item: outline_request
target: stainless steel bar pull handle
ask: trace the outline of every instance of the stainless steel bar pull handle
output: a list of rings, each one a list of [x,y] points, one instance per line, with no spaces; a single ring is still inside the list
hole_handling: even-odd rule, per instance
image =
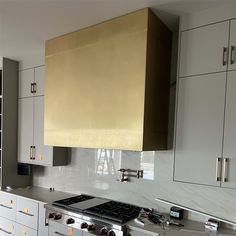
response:
[[[8,209],[14,209],[11,207],[7,206],[3,204],[0,204],[0,206]]]
[[[223,182],[228,182],[228,170],[229,162],[229,158],[224,158],[223,161]]]
[[[33,156],[33,150],[31,145],[30,147],[30,160],[32,160]]]
[[[223,58],[222,62],[223,66],[227,65],[228,61],[228,47],[223,47]]]
[[[236,47],[235,46],[231,46],[231,51],[230,60],[230,64],[234,64],[235,62],[235,51]]]
[[[219,158],[216,158],[216,180],[217,182],[221,180],[220,175],[220,170],[221,162],[221,158],[217,157]]]
[[[66,236],[66,235],[58,232],[54,232],[54,234],[62,236]]]
[[[1,228],[0,227],[0,231],[1,231],[7,234],[11,235],[13,233],[8,231],[7,231]]]
[[[36,147],[34,146],[32,146],[32,160],[35,160],[36,152]]]
[[[31,93],[34,93],[34,83],[31,83]]]
[[[25,215],[33,217],[35,215],[22,211],[23,210],[19,210],[18,212]]]

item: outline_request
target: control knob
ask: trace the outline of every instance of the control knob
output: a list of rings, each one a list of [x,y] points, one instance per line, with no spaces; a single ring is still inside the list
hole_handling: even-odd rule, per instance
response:
[[[71,224],[75,223],[75,220],[73,218],[69,218],[66,220],[66,224]]]
[[[81,227],[80,225],[81,229],[85,229],[88,228],[88,224],[85,222],[81,223]]]
[[[110,230],[107,234],[107,236],[115,236],[116,235],[114,231],[112,230]]]
[[[108,231],[109,230],[105,227],[102,227],[100,230],[100,235],[107,235]]]
[[[62,215],[60,214],[55,214],[54,216],[54,220],[60,220],[62,217]]]
[[[51,219],[55,217],[55,213],[49,213],[48,218]]]
[[[90,224],[89,226],[88,224],[87,230],[90,231],[94,231],[95,229],[95,225],[94,224]]]

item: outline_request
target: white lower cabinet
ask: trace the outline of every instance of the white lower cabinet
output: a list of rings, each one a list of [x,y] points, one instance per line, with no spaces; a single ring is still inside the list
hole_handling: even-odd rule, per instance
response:
[[[16,236],[38,236],[38,234],[37,230],[34,230],[30,228],[23,225],[17,224],[16,223],[16,228],[15,233],[16,231]]]
[[[31,199],[18,196],[13,194],[0,191],[0,236],[10,235],[23,236],[48,236],[48,227],[45,221],[45,212],[44,203],[35,201]],[[70,234],[74,235],[78,236],[78,234]],[[55,234],[58,236],[61,234]]]
[[[15,222],[2,217],[0,217],[0,235],[2,236],[17,235],[16,232],[16,224]]]
[[[85,235],[82,230],[78,230],[71,227],[68,227],[64,225],[54,222],[50,222],[49,227],[49,236],[65,236],[69,235],[76,236],[80,236]]]
[[[16,197],[13,195],[1,192],[0,193],[0,216],[4,217],[11,220],[15,221],[16,213]]]
[[[36,230],[38,229],[38,212],[39,204],[31,200],[19,197],[17,199],[17,208],[16,219],[17,223],[19,223],[26,226]]]

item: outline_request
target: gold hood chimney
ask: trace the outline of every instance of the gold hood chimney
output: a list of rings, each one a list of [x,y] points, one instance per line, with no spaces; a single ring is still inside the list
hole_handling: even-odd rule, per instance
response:
[[[133,13],[123,16],[68,34],[46,41],[46,50],[45,113],[45,125],[44,129],[45,139],[45,144],[56,146],[133,150],[137,151],[167,149],[168,107],[171,48],[171,33],[163,23],[148,9],[143,9]]]

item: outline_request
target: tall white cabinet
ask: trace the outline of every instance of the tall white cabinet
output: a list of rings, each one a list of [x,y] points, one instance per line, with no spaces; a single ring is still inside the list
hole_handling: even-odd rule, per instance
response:
[[[193,183],[201,183],[220,186],[220,182],[216,180],[216,176],[215,167],[216,162],[222,154],[222,143],[223,131],[224,109],[225,91],[226,79],[226,72],[220,73],[193,77],[181,78],[179,81],[179,91],[177,119],[178,123],[177,128],[176,144],[175,163],[175,180],[185,181]]]
[[[18,130],[18,162],[32,164],[47,166],[67,165],[68,148],[58,147],[45,146],[43,141],[44,137],[44,70],[44,66],[39,67],[20,71],[19,82],[19,93]]]
[[[178,181],[223,187],[236,188],[236,172],[234,171],[236,167],[236,147],[235,143],[236,137],[236,70],[235,52],[236,40],[236,20],[227,21],[200,27],[184,31],[180,33],[180,63],[178,85],[178,98],[177,113],[174,170],[174,180]]]

